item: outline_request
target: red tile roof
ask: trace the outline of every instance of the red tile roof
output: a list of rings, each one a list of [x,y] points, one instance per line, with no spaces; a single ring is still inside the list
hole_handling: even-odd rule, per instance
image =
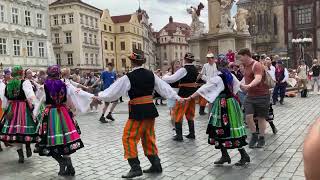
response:
[[[131,16],[133,15],[130,14],[128,15],[124,15],[116,16],[112,16],[111,18],[114,23],[120,23],[129,22],[131,20]]]
[[[82,4],[83,5],[88,6],[97,10],[102,12],[102,10],[95,7],[91,5],[81,1],[82,0],[58,0],[54,2],[49,5],[50,6],[65,4],[78,3]]]
[[[191,31],[191,30],[190,26],[184,23],[174,22],[169,22],[166,26],[161,29],[160,32],[164,30],[171,36],[175,33],[176,33],[178,27],[179,28],[181,29],[183,34],[187,37],[190,37]]]

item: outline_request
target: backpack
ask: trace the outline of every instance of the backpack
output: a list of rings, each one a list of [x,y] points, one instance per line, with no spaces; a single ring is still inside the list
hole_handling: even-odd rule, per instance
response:
[[[275,83],[270,74],[264,69],[265,79],[264,83],[267,85],[268,85],[269,88],[271,88],[275,87]],[[254,72],[254,68],[256,64],[257,62],[258,64],[257,60],[256,63],[255,61],[252,68],[252,72]]]

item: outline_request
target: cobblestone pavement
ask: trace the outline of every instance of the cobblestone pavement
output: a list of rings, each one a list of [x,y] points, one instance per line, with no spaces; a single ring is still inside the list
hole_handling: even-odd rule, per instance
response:
[[[186,140],[182,143],[176,143],[171,140],[173,134],[169,119],[168,111],[166,106],[159,107],[160,116],[156,122],[156,133],[159,151],[164,171],[161,175],[156,176],[144,175],[139,179],[175,179],[179,180],[186,179],[190,179],[194,180],[198,179],[209,180],[220,179],[224,180],[267,179],[304,179],[302,156],[302,143],[309,126],[319,116],[320,100],[320,96],[312,96],[306,99],[297,98],[287,99],[285,106],[275,106],[275,123],[279,130],[278,135],[273,135],[268,127],[267,144],[264,149],[248,150],[253,162],[245,168],[238,168],[232,165],[221,167],[215,167],[212,162],[220,157],[219,151],[214,149],[214,147],[207,144],[207,137],[205,133],[207,122],[207,118],[197,116],[196,121],[196,141]],[[122,138],[122,133],[125,121],[127,117],[127,105],[122,103],[117,109],[115,116],[117,121],[106,124],[102,124],[98,123],[99,113],[91,113],[77,117],[82,131],[82,137],[85,147],[73,155],[73,161],[76,168],[76,177],[73,179],[83,179],[87,180],[96,179],[120,179],[121,175],[125,173],[129,170],[129,166],[123,157]],[[0,154],[0,180],[45,179],[64,179],[57,176],[58,169],[58,165],[52,158],[40,157],[37,155],[25,160],[25,163],[21,165],[17,163],[17,156],[15,148],[6,148]],[[141,164],[143,168],[149,167],[149,163],[143,154],[140,144],[139,149]],[[233,163],[237,162],[240,157],[238,151],[234,150],[230,152]],[[186,134],[187,123],[184,123],[184,129]]]

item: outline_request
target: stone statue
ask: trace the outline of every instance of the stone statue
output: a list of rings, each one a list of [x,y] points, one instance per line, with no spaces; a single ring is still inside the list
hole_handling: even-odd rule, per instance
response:
[[[200,14],[202,9],[203,11],[204,6],[201,2],[198,6],[198,8],[192,7],[187,9],[187,11],[190,15],[191,13],[192,21],[192,22],[190,26],[191,28],[191,36],[194,37],[200,36],[200,35],[204,33],[205,29],[205,26],[203,22],[201,22],[199,18],[201,14]]]
[[[237,13],[235,17],[236,19],[237,30],[238,32],[249,33],[249,26],[248,26],[246,21],[248,17],[249,13],[248,10],[241,8],[240,7],[237,11]]]
[[[234,22],[231,17],[231,11],[234,1],[235,0],[219,0],[220,4],[220,8],[221,20],[220,24],[218,26],[220,30],[219,29],[220,34],[222,32],[233,32]]]

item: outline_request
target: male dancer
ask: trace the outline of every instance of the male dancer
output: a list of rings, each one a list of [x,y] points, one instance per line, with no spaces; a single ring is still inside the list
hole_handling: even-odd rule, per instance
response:
[[[214,54],[212,53],[208,53],[206,57],[207,57],[207,62],[203,67],[200,74],[199,73],[198,79],[200,79],[200,78],[205,82],[206,82],[211,78],[217,75],[218,71],[216,66]],[[199,115],[206,115],[205,110],[205,109],[207,102],[203,97],[199,96],[199,103],[200,107],[199,111]]]
[[[162,97],[169,99],[181,99],[171,87],[152,72],[143,68],[142,66],[146,61],[143,51],[139,50],[135,50],[129,58],[133,67],[133,71],[122,77],[104,91],[98,94],[99,98],[107,102],[115,101],[124,95],[128,93],[130,98],[129,105],[129,118],[125,126],[122,139],[125,153],[125,159],[127,159],[131,168],[128,174],[122,176],[122,178],[133,178],[143,175],[138,157],[137,145],[141,138],[144,153],[152,164],[152,165],[149,169],[142,171],[145,173],[161,173],[162,169],[159,157],[158,156],[158,151],[155,138],[155,132],[154,130],[155,118],[159,116],[157,110],[153,102],[153,97],[152,95],[154,90],[158,92]]]
[[[194,57],[191,53],[186,53],[184,59],[185,65],[172,75],[164,77],[162,79],[168,83],[172,83],[179,82],[179,91],[178,95],[181,97],[186,98],[192,95],[197,90],[197,86],[196,81],[197,81],[198,73],[197,68],[193,65]],[[189,129],[189,135],[186,136],[186,138],[195,139],[194,119],[195,115],[195,99],[184,103],[177,102],[175,107],[173,109],[174,116],[175,122],[176,135],[173,140],[176,141],[183,141],[182,132],[182,121],[185,114],[188,123]]]
[[[102,72],[100,79],[99,79],[91,86],[93,87],[102,81],[103,84],[102,85],[103,90],[104,90],[110,87],[110,85],[114,83],[116,79],[117,76],[115,72],[113,72],[114,66],[112,63],[108,63],[108,69],[109,70]],[[118,102],[118,100],[114,100],[116,101],[111,102],[111,105],[110,110],[107,116],[105,118],[104,116],[110,104],[110,102],[105,102],[105,103],[100,120],[101,123],[108,123],[108,121],[106,121],[106,118],[112,121],[116,121],[115,120],[112,115],[112,113],[114,110]]]

